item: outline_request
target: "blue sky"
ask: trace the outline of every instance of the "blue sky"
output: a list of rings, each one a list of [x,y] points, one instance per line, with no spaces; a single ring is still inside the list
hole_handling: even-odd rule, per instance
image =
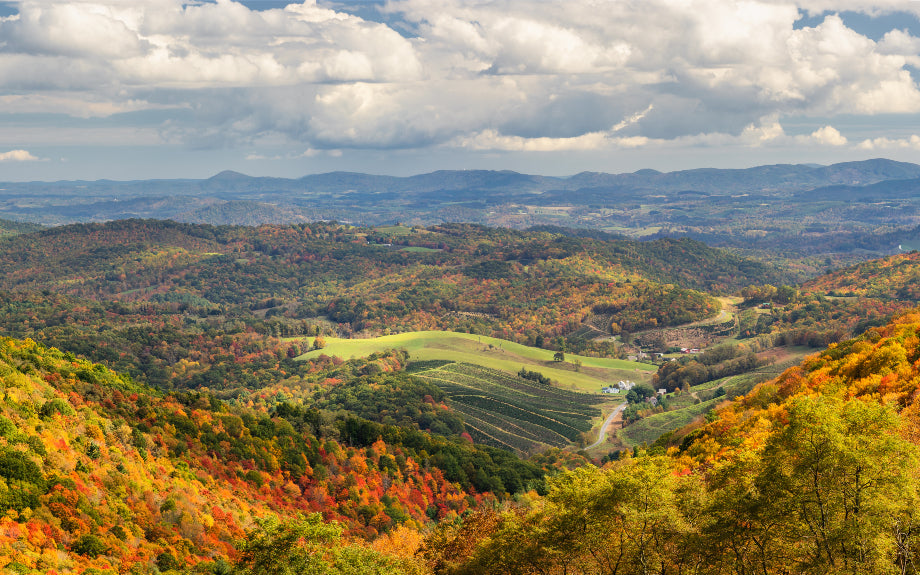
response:
[[[294,176],[336,170],[406,175],[441,169],[506,169],[557,176],[589,171],[624,172],[644,168],[741,167],[772,163],[824,163],[878,157],[920,162],[920,3],[907,0],[566,0],[461,0],[323,1],[292,4],[270,0],[191,2],[167,0],[109,0],[77,1],[31,0],[0,3],[0,180],[115,179],[206,177],[227,168],[255,175]]]

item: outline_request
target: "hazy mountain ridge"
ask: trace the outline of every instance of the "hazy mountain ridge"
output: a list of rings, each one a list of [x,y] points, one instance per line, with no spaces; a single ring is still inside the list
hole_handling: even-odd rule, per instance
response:
[[[203,180],[178,180],[38,182],[0,184],[0,217],[52,225],[132,218],[152,218],[220,225],[288,224],[322,220],[373,226],[400,222],[421,226],[451,222],[464,222],[521,229],[543,225],[600,230],[635,237],[690,236],[718,245],[761,250],[793,250],[803,254],[841,253],[864,259],[866,251],[876,256],[895,252],[900,241],[883,240],[920,225],[920,165],[878,159],[825,166],[777,165],[729,170],[707,168],[664,173],[646,169],[627,174],[581,173],[565,178],[486,170],[440,171],[404,177],[338,172],[309,175],[297,179],[251,176],[228,170]]]
[[[760,166],[742,169],[703,168],[663,173],[647,169],[621,174],[584,172],[568,177],[555,177],[525,174],[506,170],[444,170],[404,177],[345,172],[333,172],[307,175],[297,179],[252,176],[229,170],[201,180],[189,179],[114,181],[3,182],[5,195],[28,192],[44,194],[97,193],[107,195],[121,192],[129,195],[148,194],[166,191],[171,195],[191,195],[270,191],[274,192],[337,193],[360,190],[370,192],[390,191],[423,193],[436,191],[470,189],[490,189],[538,193],[554,189],[573,190],[611,186],[664,191],[690,190],[728,193],[778,190],[795,191],[839,184],[862,186],[883,181],[920,178],[920,165],[881,159],[858,161],[819,167],[785,164]]]

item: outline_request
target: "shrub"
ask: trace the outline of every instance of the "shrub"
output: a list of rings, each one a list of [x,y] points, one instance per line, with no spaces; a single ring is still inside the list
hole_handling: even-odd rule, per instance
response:
[[[74,414],[74,411],[68,402],[60,398],[56,398],[44,403],[41,407],[39,411],[40,416],[44,419],[50,418],[55,414],[59,414],[67,416]]]
[[[104,553],[106,549],[105,543],[96,536],[91,534],[87,534],[80,537],[72,546],[72,550],[76,553],[90,557],[95,558]]]

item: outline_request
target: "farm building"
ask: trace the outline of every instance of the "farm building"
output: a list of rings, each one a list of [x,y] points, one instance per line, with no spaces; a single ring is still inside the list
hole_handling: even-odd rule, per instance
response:
[[[622,392],[628,391],[634,387],[636,383],[629,381],[623,381],[621,380],[615,384],[601,388],[601,393],[614,394],[618,394]]]

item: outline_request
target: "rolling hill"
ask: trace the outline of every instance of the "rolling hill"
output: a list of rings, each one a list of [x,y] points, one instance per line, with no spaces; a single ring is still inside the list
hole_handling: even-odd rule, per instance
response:
[[[588,393],[599,393],[601,388],[623,379],[631,379],[637,382],[647,383],[656,369],[653,365],[616,359],[588,357],[566,354],[566,361],[560,362],[554,361],[554,352],[491,337],[455,332],[424,331],[391,335],[368,339],[354,339],[324,338],[324,348],[305,353],[300,357],[304,359],[315,358],[322,354],[348,358],[365,357],[373,353],[393,349],[403,349],[408,352],[411,361],[424,361],[441,360],[465,363],[512,373],[523,367],[540,371],[563,387],[576,389]],[[313,340],[306,340],[306,347],[312,347]],[[579,362],[579,370],[575,371],[575,360]]]
[[[337,441],[337,436],[313,434],[299,419],[295,408],[270,414],[230,408],[206,393],[165,394],[139,385],[100,366],[28,340],[0,339],[0,508],[0,569],[13,573],[226,572],[240,556],[241,541],[257,533],[264,520],[275,517],[288,521],[304,513],[321,525],[335,521],[348,537],[334,536],[329,541],[387,565],[387,572],[401,572],[399,556],[373,551],[360,540],[388,532],[409,533],[436,518],[454,518],[468,508],[490,500],[492,495],[461,489],[455,477],[448,481],[432,459],[449,448],[454,466],[475,467],[486,482],[489,452],[436,439],[416,438],[415,447],[376,439],[359,448]],[[464,453],[479,456],[478,463],[464,462]],[[503,474],[518,464],[503,462]]]
[[[890,234],[920,226],[916,192],[920,166],[878,159],[829,165],[774,165],[732,170],[701,169],[662,173],[650,169],[624,174],[584,173],[563,178],[521,174],[508,171],[440,171],[407,177],[380,176],[339,172],[309,175],[298,179],[255,177],[228,171],[204,180],[101,181],[0,183],[0,217],[54,225],[129,218],[155,218],[218,224],[281,224],[323,220],[363,225],[387,225],[398,222],[421,226],[460,221],[522,229],[544,225],[594,229],[636,237],[685,236],[742,250],[756,250],[765,258],[785,251],[787,257],[820,254],[862,259],[895,252],[897,244],[889,241]]]
[[[677,445],[660,444],[650,449],[626,453],[603,469],[588,467],[565,473],[554,481],[548,494],[533,505],[495,515],[481,514],[457,529],[441,531],[429,542],[428,553],[447,562],[451,554],[458,572],[593,572],[614,567],[625,572],[681,572],[687,570],[707,575],[728,572],[787,573],[906,573],[920,549],[906,534],[912,529],[918,496],[917,371],[919,315],[915,310],[856,339],[847,341],[815,355],[735,401],[725,403]]]
[[[810,292],[823,293],[833,296],[863,297],[888,300],[920,301],[920,253],[913,252],[869,261],[832,272],[804,283],[802,288]]]

